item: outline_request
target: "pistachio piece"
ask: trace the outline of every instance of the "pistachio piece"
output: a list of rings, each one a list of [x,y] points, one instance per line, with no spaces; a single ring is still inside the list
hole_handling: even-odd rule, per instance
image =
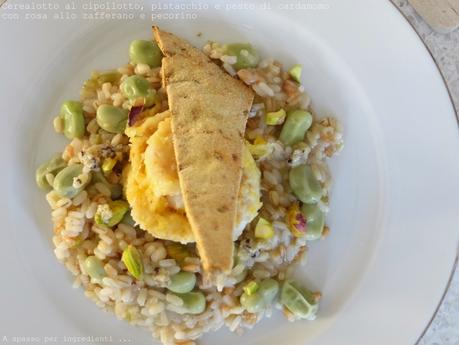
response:
[[[143,263],[141,256],[139,252],[135,246],[129,245],[123,252],[122,256],[122,260],[131,275],[137,279],[141,279],[144,270]]]
[[[257,292],[259,287],[258,283],[256,281],[252,281],[243,287],[244,292],[249,296],[250,296]]]
[[[106,174],[110,173],[115,165],[116,165],[117,161],[116,159],[112,158],[106,158],[103,162],[102,167],[102,171]]]
[[[301,76],[302,72],[302,67],[300,64],[296,64],[290,69],[288,73],[292,78],[294,80],[299,83],[300,83]]]
[[[261,217],[260,217],[256,226],[255,231],[255,237],[268,240],[274,236],[274,229],[271,223],[267,220]]]
[[[266,124],[269,125],[279,125],[284,123],[286,116],[286,111],[283,109],[278,110],[280,111],[274,112],[268,112],[266,115]]]
[[[122,200],[114,200],[116,201],[111,201],[107,204],[99,205],[96,212],[95,217],[95,222],[100,225],[104,225],[110,227],[112,227],[121,222],[124,216],[129,209],[129,205],[126,201]]]

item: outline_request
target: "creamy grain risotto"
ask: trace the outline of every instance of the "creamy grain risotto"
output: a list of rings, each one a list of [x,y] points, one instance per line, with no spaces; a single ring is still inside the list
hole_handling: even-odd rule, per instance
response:
[[[209,41],[198,54],[186,41],[155,28],[182,48],[171,54],[162,42],[135,40],[129,47],[130,62],[116,69],[94,72],[82,85],[79,101],[65,101],[53,123],[56,132],[64,134],[70,141],[63,151],[40,166],[35,173],[38,187],[48,190],[46,198],[51,208],[55,254],[74,276],[74,287],[81,287],[86,295],[100,307],[136,326],[144,328],[165,344],[194,344],[203,333],[225,326],[240,335],[278,308],[290,322],[301,319],[313,320],[316,316],[320,294],[296,285],[290,273],[294,264],[305,262],[309,242],[323,238],[331,231],[325,224],[331,181],[327,160],[343,148],[342,131],[336,118],[319,118],[310,107],[310,100],[301,83],[301,65],[285,68],[276,59],[260,57],[254,46],[245,43],[225,44]],[[249,108],[238,117],[245,129],[241,138],[232,138],[232,149],[242,154],[228,163],[218,154],[204,162],[191,137],[189,147],[181,147],[178,126],[181,116],[172,95],[171,77],[164,64],[178,63],[179,58],[198,59],[182,65],[193,76],[192,85],[199,85],[198,94],[208,78],[223,78],[211,71],[215,67],[247,95]],[[218,219],[218,224],[212,225],[193,220],[193,200],[216,192],[211,190],[195,197],[187,188],[199,190],[199,179],[188,178],[183,172],[181,148],[198,158],[186,164],[200,164],[202,170],[213,164],[231,164],[236,173],[226,193],[235,193],[228,204],[235,209],[231,216],[224,207],[219,219],[200,202],[197,212],[207,219]],[[206,230],[224,223],[229,225],[232,257],[223,259],[231,268],[211,271],[212,253],[205,246]],[[190,131],[209,116],[220,116],[218,110],[211,114],[212,102],[222,102],[233,112],[234,101],[226,102],[218,96],[218,89],[201,102],[208,105],[197,113]],[[195,98],[191,87],[180,95],[180,100]],[[205,82],[200,81],[194,69],[200,67]],[[215,128],[223,138],[228,128]],[[209,264],[203,264],[203,255],[209,255]],[[209,140],[208,147],[220,145]],[[209,201],[209,210],[216,205]]]

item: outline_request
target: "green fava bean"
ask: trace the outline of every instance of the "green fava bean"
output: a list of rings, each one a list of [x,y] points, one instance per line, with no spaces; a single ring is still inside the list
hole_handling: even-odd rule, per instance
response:
[[[45,162],[36,169],[35,178],[36,183],[39,188],[45,190],[49,189],[51,187],[47,181],[46,176],[48,174],[47,167],[47,162]]]
[[[161,66],[162,55],[161,51],[156,43],[152,41],[142,40],[134,40],[130,45],[129,49],[129,53],[130,61],[136,64],[140,63],[148,65],[153,68]]]
[[[106,131],[112,133],[123,133],[126,127],[127,123],[128,115],[129,111],[122,108],[104,104],[98,107],[96,116],[96,120],[99,126]]]
[[[170,282],[167,287],[170,291],[177,293],[187,293],[191,291],[192,291],[195,286],[196,282],[196,277],[194,273],[190,272],[180,272],[172,276]]]
[[[282,288],[280,300],[281,303],[296,316],[300,318],[305,319],[311,320],[315,318],[318,308],[318,302],[311,292],[301,288],[297,287],[294,283],[290,282],[285,282]]]
[[[260,60],[258,52],[253,48],[251,44],[247,43],[236,43],[230,44],[225,46],[225,54],[228,55],[237,57],[237,62],[233,66],[236,70],[248,68],[253,68],[257,66]]]
[[[313,119],[311,114],[309,112],[302,110],[295,110],[287,112],[287,117],[280,134],[280,140],[286,145],[291,146],[304,140],[305,132],[310,128]]]
[[[183,314],[200,314],[205,310],[206,304],[206,300],[204,294],[200,292],[190,292],[182,294],[177,294],[175,295],[182,299],[183,303],[183,307],[184,311]]]
[[[290,187],[297,198],[303,202],[309,204],[313,204],[317,203],[320,199],[322,195],[322,188],[319,181],[316,178],[311,168],[307,164],[303,164],[292,168],[289,173],[289,181]]]
[[[146,107],[149,107],[155,103],[157,95],[156,94],[156,90],[153,89],[148,81],[144,78],[140,76],[134,75],[125,79],[121,85],[120,88],[124,96],[131,100],[134,100],[138,98],[144,98]]]
[[[305,218],[307,222],[306,239],[309,241],[316,240],[321,238],[324,227],[325,221],[325,216],[321,209],[317,205],[313,205],[303,204],[301,211]]]
[[[273,279],[269,278],[262,281],[258,284],[258,288],[256,292],[249,295],[246,291],[241,295],[240,300],[241,305],[246,308],[247,311],[251,313],[257,313],[263,310],[268,306],[272,304],[278,293],[279,289],[279,285],[277,281]]]
[[[150,107],[157,103],[157,102],[159,99],[155,89],[149,89],[147,94],[145,97],[145,102],[144,106],[146,107]]]
[[[62,158],[60,154],[57,154],[57,155],[47,162],[47,171],[51,173],[53,173],[61,170],[67,166],[67,162]]]
[[[71,198],[77,195],[90,181],[90,179],[77,188],[73,187],[74,178],[75,178],[82,174],[83,170],[83,165],[79,164],[69,166],[60,171],[54,178],[53,187],[56,192],[63,197],[67,197]]]
[[[266,305],[270,305],[273,301],[277,295],[279,290],[279,283],[275,280],[270,278],[264,280],[260,282],[259,286],[258,293],[262,295],[265,303]]]
[[[249,295],[245,292],[241,295],[240,300],[241,305],[249,312],[252,313],[257,313],[265,309],[265,301],[263,295],[257,291],[256,293]]]
[[[122,92],[127,98],[132,99],[140,97],[145,97],[150,87],[150,83],[146,79],[142,77],[137,75],[133,75],[125,79],[121,85],[120,88]]]
[[[102,263],[101,260],[94,256],[90,256],[85,259],[84,263],[84,267],[88,275],[92,278],[99,281],[103,279],[106,275],[106,273]]]
[[[85,123],[82,106],[81,102],[73,101],[67,101],[62,104],[61,109],[61,113],[60,115],[63,120],[64,127],[64,131],[65,136],[69,139],[80,138],[84,135],[85,131]]]
[[[62,159],[60,155],[56,155],[56,156],[40,165],[37,169],[35,176],[36,182],[39,188],[43,189],[47,189],[51,188],[45,176],[49,173],[54,174],[66,167],[67,163]]]

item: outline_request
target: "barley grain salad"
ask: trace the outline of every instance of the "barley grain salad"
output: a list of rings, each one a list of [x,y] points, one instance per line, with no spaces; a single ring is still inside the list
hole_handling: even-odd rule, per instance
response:
[[[83,289],[86,296],[99,306],[133,325],[144,328],[164,344],[196,344],[203,334],[225,326],[240,335],[279,309],[289,321],[315,319],[321,294],[298,285],[291,273],[294,265],[305,262],[309,243],[326,237],[330,230],[325,223],[332,179],[326,161],[343,148],[342,131],[337,119],[317,116],[310,107],[310,100],[301,83],[302,65],[284,66],[274,59],[261,57],[254,46],[248,43],[208,43],[200,50],[177,36],[153,27],[153,40],[134,40],[129,47],[129,63],[114,70],[94,71],[82,86],[79,99],[65,101],[53,123],[55,130],[70,139],[64,150],[36,169],[36,183],[47,192],[46,199],[51,208],[55,257],[74,275],[74,287]]]

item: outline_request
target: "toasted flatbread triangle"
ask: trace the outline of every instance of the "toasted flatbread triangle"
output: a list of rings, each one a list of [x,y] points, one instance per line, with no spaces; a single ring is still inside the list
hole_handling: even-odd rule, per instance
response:
[[[242,164],[241,160],[247,115],[254,97],[252,91],[241,82],[231,77],[209,59],[199,50],[172,34],[162,31],[157,27],[153,27],[154,37],[165,56],[162,63],[163,83],[167,90],[169,106],[172,116],[172,130],[180,184],[184,199],[185,209],[194,234],[205,270],[210,271],[216,270],[229,271],[232,266],[232,253],[233,249],[232,234],[236,219],[236,203],[241,181]]]

